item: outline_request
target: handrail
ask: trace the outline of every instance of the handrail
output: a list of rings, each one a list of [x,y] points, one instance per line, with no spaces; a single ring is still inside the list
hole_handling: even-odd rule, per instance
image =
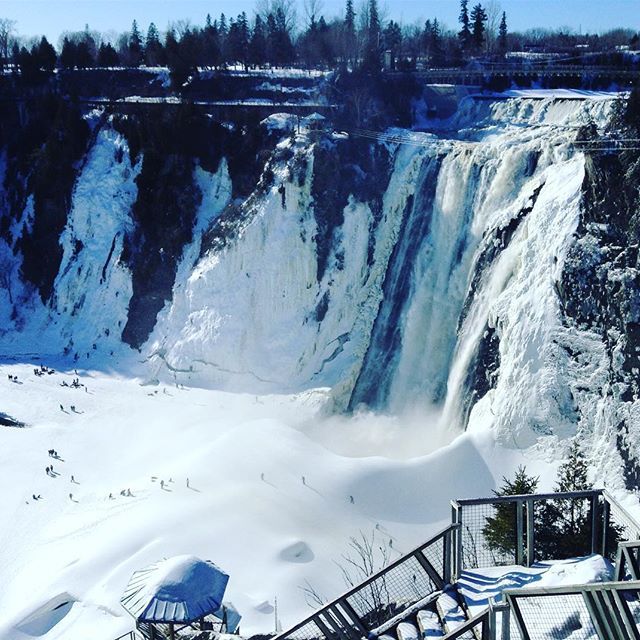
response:
[[[370,576],[366,580],[351,588],[336,598],[325,604],[303,620],[277,635],[271,640],[279,640],[286,637],[310,623],[315,621],[317,617],[331,609],[335,610],[336,605],[342,605],[352,596],[356,594],[411,558],[416,556],[435,543],[459,529],[459,524],[451,524],[424,543],[416,547]],[[354,619],[354,623],[359,622]]]
[[[535,623],[532,628],[529,623],[541,620],[539,604],[529,610],[528,615],[521,609],[521,603],[530,598],[552,598],[567,596],[580,596],[585,612],[600,640],[627,640],[639,637],[635,619],[629,607],[625,593],[630,591],[640,595],[640,581],[635,580],[550,587],[527,588],[506,590],[502,593],[513,612],[522,640],[539,640],[548,637],[544,629],[537,629]],[[572,613],[573,606],[565,604],[564,613],[568,620]]]
[[[604,490],[600,489],[592,489],[591,490],[564,492],[537,494],[522,494],[502,496],[497,496],[485,498],[467,499],[451,500],[452,505],[467,506],[498,503],[506,503],[514,501],[539,500],[548,500],[555,499],[560,500],[565,499],[588,498],[603,495]]]
[[[451,632],[442,637],[442,640],[454,640],[460,638],[465,633],[476,628],[478,624],[482,624],[480,637],[484,640],[489,638],[490,611],[488,608],[471,618]]]
[[[561,595],[569,595],[579,593],[586,591],[600,591],[604,589],[633,590],[640,590],[640,580],[635,581],[617,581],[588,583],[568,585],[542,587],[534,587],[528,586],[516,589],[506,589],[502,592],[503,596],[522,597],[530,597]]]
[[[626,508],[622,506],[618,500],[607,490],[601,490],[603,498],[605,499],[605,501],[612,505],[635,527],[637,531],[638,537],[640,537],[640,522],[633,516],[629,512]]]

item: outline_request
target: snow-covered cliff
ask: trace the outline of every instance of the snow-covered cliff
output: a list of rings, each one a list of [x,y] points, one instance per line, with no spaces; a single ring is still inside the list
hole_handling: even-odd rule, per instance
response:
[[[136,115],[109,118],[89,113],[86,152],[66,159],[72,174],[61,233],[35,242],[37,220],[48,214],[41,184],[5,150],[1,250],[2,267],[0,348],[4,356],[62,352],[70,361],[97,368],[134,369],[149,379],[244,392],[292,392],[329,386],[336,411],[356,411],[362,406],[391,414],[422,407],[436,412],[451,436],[466,429],[491,429],[502,444],[524,448],[543,438],[585,435],[602,473],[623,483],[624,446],[610,434],[623,401],[607,392],[612,353],[606,337],[592,326],[571,322],[565,311],[573,289],[567,283],[567,262],[575,266],[577,243],[593,255],[578,232],[588,211],[586,157],[572,142],[587,123],[604,128],[614,101],[606,98],[564,99],[540,97],[499,100],[466,99],[457,114],[428,133],[402,131],[341,133],[288,129],[288,118],[273,116],[251,133],[239,127],[209,127],[191,115],[175,127],[197,126],[199,140],[182,146],[175,132],[163,143],[166,130],[136,121]],[[59,263],[37,261],[53,247],[61,248]],[[635,397],[625,404],[625,412],[635,415]]]

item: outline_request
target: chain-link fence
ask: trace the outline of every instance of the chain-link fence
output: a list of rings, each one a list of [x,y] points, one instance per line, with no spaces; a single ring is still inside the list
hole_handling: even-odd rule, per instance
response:
[[[518,628],[518,636],[511,635],[511,639],[518,637],[524,640],[565,640],[569,638],[579,638],[585,640],[603,638],[610,640],[626,640],[640,636],[640,581],[628,583],[616,582],[612,583],[590,584],[571,587],[560,587],[522,590],[505,592],[506,599],[511,609],[512,617]]]
[[[602,545],[602,526],[601,491],[590,491],[565,493],[498,497],[492,499],[462,500],[452,503],[454,521],[461,526],[457,543],[457,573],[464,569],[520,564],[530,565],[537,561],[565,559],[589,554],[599,550]]]
[[[452,552],[453,548],[452,537],[457,527],[452,525],[420,547],[392,563],[337,599],[326,605],[301,623],[277,636],[275,640],[306,640],[346,638],[359,638],[368,634],[412,606],[438,590],[451,581]]]
[[[514,501],[504,501],[498,504],[485,502],[460,504],[457,514],[457,521],[460,525],[460,534],[459,551],[461,555],[461,569],[476,568],[516,564],[518,560],[516,551],[517,545],[518,518],[517,514],[518,502]]]
[[[410,556],[404,561],[386,571],[377,578],[366,583],[350,595],[345,598],[368,629],[377,627],[434,591],[438,588],[426,570],[415,556]]]
[[[604,552],[603,554],[611,560],[615,560],[619,543],[623,542],[632,541],[640,539],[640,528],[634,518],[614,499],[605,490],[603,493],[603,505],[604,517],[606,524],[603,540]]]
[[[517,598],[517,614],[530,640],[565,640],[575,634],[582,639],[598,637],[589,611],[581,592],[570,593],[551,595],[534,595]]]

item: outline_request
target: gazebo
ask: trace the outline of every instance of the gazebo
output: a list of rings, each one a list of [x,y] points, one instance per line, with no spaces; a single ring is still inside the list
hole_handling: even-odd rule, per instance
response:
[[[222,610],[222,602],[229,576],[210,561],[203,560],[191,555],[182,555],[163,560],[133,573],[121,599],[121,604],[135,618],[137,629],[152,640],[175,640],[176,632],[189,627],[202,630],[212,627],[204,620],[208,616],[213,616]]]

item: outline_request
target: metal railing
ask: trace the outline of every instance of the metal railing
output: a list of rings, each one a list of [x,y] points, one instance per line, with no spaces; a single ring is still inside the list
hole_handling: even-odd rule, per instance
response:
[[[327,604],[296,625],[276,636],[274,640],[359,640],[430,595],[440,590],[452,580],[453,536],[458,526],[453,524],[412,551],[378,571],[363,582]]]
[[[606,490],[588,490],[584,491],[543,494],[532,494],[452,501],[452,521],[460,526],[454,537],[456,551],[454,555],[453,575],[457,578],[464,569],[515,564],[529,566],[537,561],[566,559],[599,552],[613,561],[620,541],[640,539],[640,525]]]
[[[463,624],[459,626],[453,631],[445,635],[442,640],[464,640],[468,639],[483,640],[492,640],[493,637],[491,628],[490,611],[486,610],[469,619]]]
[[[564,640],[579,630],[581,638],[598,638],[602,640],[640,640],[640,581],[589,584],[572,586],[514,590],[508,590],[503,593],[511,609],[521,640]]]
[[[629,580],[636,581],[640,580],[640,540],[629,542],[623,542],[619,544],[616,560],[615,577],[615,581],[620,581]]]

